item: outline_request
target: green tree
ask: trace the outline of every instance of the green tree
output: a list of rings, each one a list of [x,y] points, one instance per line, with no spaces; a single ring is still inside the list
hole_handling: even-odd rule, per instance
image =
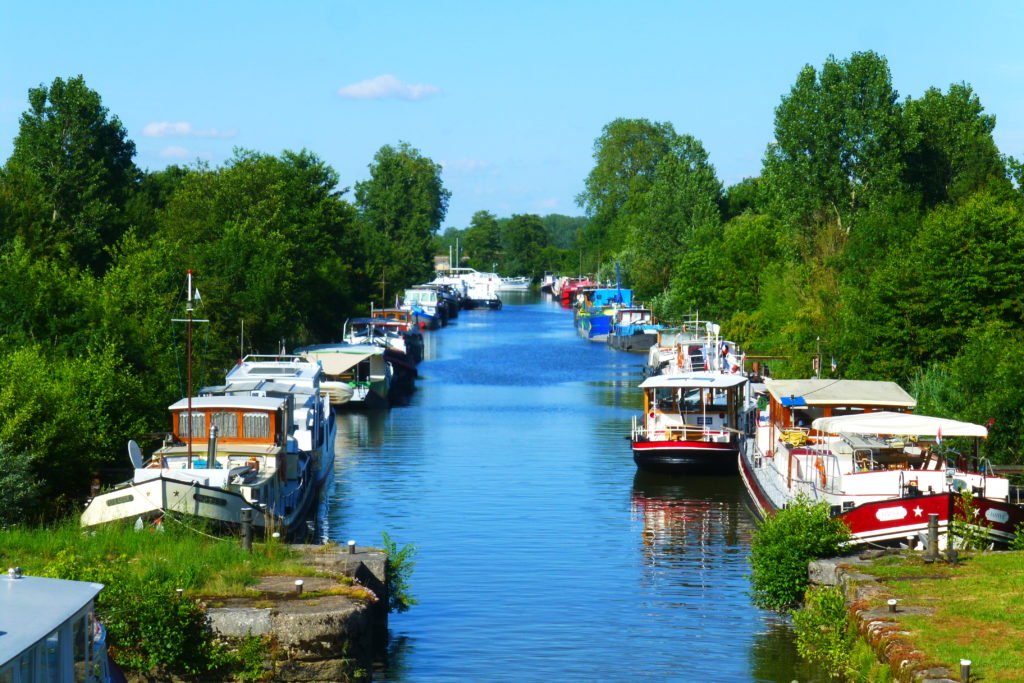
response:
[[[628,265],[631,276],[630,283],[641,297],[650,297],[667,289],[674,270],[682,256],[705,236],[713,235],[720,227],[719,205],[722,187],[701,143],[690,135],[675,135],[671,149],[661,158],[646,189],[631,201],[636,211],[620,218],[628,227],[622,258]]]
[[[115,242],[127,226],[122,210],[136,188],[140,174],[133,162],[135,147],[118,118],[110,115],[96,92],[88,88],[82,75],[65,80],[58,77],[48,86],[43,85],[29,90],[29,108],[21,117],[13,151],[4,168],[0,182],[9,214],[2,229],[4,238],[20,237],[35,255],[59,258],[64,264],[101,270],[106,264],[104,249]]]
[[[501,230],[495,215],[487,211],[477,211],[472,217],[470,225],[466,230],[463,250],[470,258],[470,262],[472,266],[479,269],[490,270],[493,263],[498,261],[501,256],[502,244]]]
[[[666,122],[652,122],[645,119],[632,119],[618,118],[606,125],[594,143],[594,166],[585,180],[585,189],[576,198],[577,204],[584,208],[589,219],[582,246],[592,252],[603,251],[607,253],[620,248],[625,239],[626,227],[621,218],[634,212],[631,202],[647,190],[654,178],[658,164],[672,151],[677,136],[672,125]]]
[[[768,202],[779,215],[807,229],[833,222],[849,233],[859,210],[874,200],[899,189],[903,171],[903,149],[914,142],[905,135],[897,92],[893,89],[887,61],[875,52],[854,52],[849,59],[840,61],[830,56],[819,73],[809,64],[802,69],[794,86],[775,111],[774,141],[766,152],[763,175]]]
[[[524,215],[515,215],[503,226],[501,236],[505,257],[503,261],[503,268],[506,275],[537,277],[544,269],[542,258],[543,249],[548,245],[548,235],[539,216],[534,214]]]
[[[390,284],[390,290],[394,291],[428,277],[433,268],[432,234],[438,230],[446,214],[451,193],[443,186],[440,166],[404,141],[396,147],[386,145],[379,149],[369,167],[371,178],[355,184],[356,204],[365,235],[367,272],[374,280],[384,277]]]

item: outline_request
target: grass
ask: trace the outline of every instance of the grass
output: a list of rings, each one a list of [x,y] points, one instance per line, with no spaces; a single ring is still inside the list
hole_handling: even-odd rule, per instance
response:
[[[877,560],[869,571],[883,582],[902,606],[927,606],[934,609],[934,616],[902,614],[898,616],[899,622],[911,631],[910,639],[933,660],[941,663],[958,673],[960,659],[972,660],[971,680],[1000,681],[1019,681],[1024,670],[1024,651],[1020,647],[1024,640],[1024,551],[994,553],[973,553],[955,567],[939,561],[930,565],[915,556],[884,557]],[[878,598],[876,606],[884,606],[884,600]]]
[[[174,585],[193,595],[239,596],[249,594],[261,576],[279,574],[284,575],[311,576],[316,574],[314,569],[302,563],[298,553],[286,544],[272,540],[265,543],[254,543],[252,553],[242,552],[237,537],[214,538],[206,534],[190,519],[187,524],[168,520],[157,530],[135,530],[132,526],[110,525],[83,530],[74,519],[45,528],[17,527],[0,531],[0,568],[20,566],[27,575],[59,575],[61,564],[72,563],[81,566],[112,566],[141,581]]]

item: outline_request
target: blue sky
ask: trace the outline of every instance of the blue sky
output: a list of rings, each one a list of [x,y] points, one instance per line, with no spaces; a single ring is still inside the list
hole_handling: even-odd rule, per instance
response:
[[[1003,153],[1024,158],[1024,57],[1019,48],[1024,21],[1024,3],[1016,2],[664,2],[471,2],[467,1],[163,2],[0,1],[0,160],[9,156],[29,87],[82,73],[137,144],[137,164],[150,170],[201,159],[217,166],[229,159],[235,146],[271,153],[308,148],[337,169],[344,187],[366,179],[373,155],[383,145],[406,141],[444,167],[443,180],[453,193],[445,226],[465,227],[474,211],[580,215],[574,201],[592,164],[593,143],[604,125],[618,117],[640,117],[667,122],[702,141],[725,185],[758,173],[765,147],[772,137],[773,111],[805,63],[820,66],[831,53],[842,59],[857,50],[873,50],[887,57],[900,98],[962,81],[971,84],[988,112],[997,116],[996,141]]]

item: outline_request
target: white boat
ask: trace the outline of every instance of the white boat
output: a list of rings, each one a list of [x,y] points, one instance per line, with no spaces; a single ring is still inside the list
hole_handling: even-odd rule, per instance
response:
[[[499,281],[496,290],[500,292],[503,291],[528,291],[531,284],[531,279],[527,277],[499,277]]]
[[[202,389],[199,396],[182,399],[170,406],[171,426],[163,444],[145,461],[136,442],[129,442],[129,455],[134,468],[133,478],[92,498],[80,520],[83,527],[126,519],[154,520],[170,513],[194,515],[218,524],[233,526],[241,522],[243,508],[253,508],[253,524],[257,529],[274,528],[295,529],[304,520],[333,464],[336,427],[333,410],[321,387],[322,367],[297,356],[275,356],[247,356],[228,372],[225,385]]]
[[[320,383],[333,405],[345,405],[350,408],[379,408],[388,407],[393,373],[391,365],[385,360],[386,347],[372,343],[361,344],[342,342],[343,343],[308,346],[295,349],[295,353],[312,362],[320,365],[325,376]]]
[[[21,575],[20,569],[13,568],[0,577],[0,681],[7,683],[33,683],[37,681],[80,681],[86,683],[105,683],[111,680],[106,649],[106,635],[102,624],[95,619],[95,599],[104,588],[103,584]]]
[[[436,290],[428,288],[410,288],[405,290],[399,307],[410,312],[418,326],[423,329],[437,329],[448,324],[447,305]]]
[[[908,413],[917,405],[914,399],[895,383],[828,379],[768,380],[765,384],[757,431],[739,457],[740,473],[756,512],[762,517],[784,507],[798,495],[827,503],[835,516],[845,521],[857,543],[895,544],[920,542],[925,537],[929,514],[936,513],[943,544],[955,514],[963,515],[961,490],[973,492],[973,508],[965,518],[992,527],[986,532],[992,541],[1004,543],[1013,538],[1015,524],[1024,520],[1024,510],[1009,501],[1009,482],[991,473],[991,466],[977,456],[978,441],[987,436],[987,429],[980,425]],[[943,446],[943,438],[959,437],[975,446],[975,455],[966,457]]]
[[[456,267],[438,273],[433,283],[452,284],[465,290],[464,308],[481,308],[500,309],[502,305],[498,290],[502,280],[497,274],[482,272],[466,267]]]

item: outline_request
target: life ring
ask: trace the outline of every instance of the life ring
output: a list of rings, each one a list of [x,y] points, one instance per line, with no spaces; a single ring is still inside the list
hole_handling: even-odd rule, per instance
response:
[[[822,458],[820,456],[816,458],[815,467],[818,471],[820,476],[822,486],[824,487],[827,481],[826,472],[823,462]]]

